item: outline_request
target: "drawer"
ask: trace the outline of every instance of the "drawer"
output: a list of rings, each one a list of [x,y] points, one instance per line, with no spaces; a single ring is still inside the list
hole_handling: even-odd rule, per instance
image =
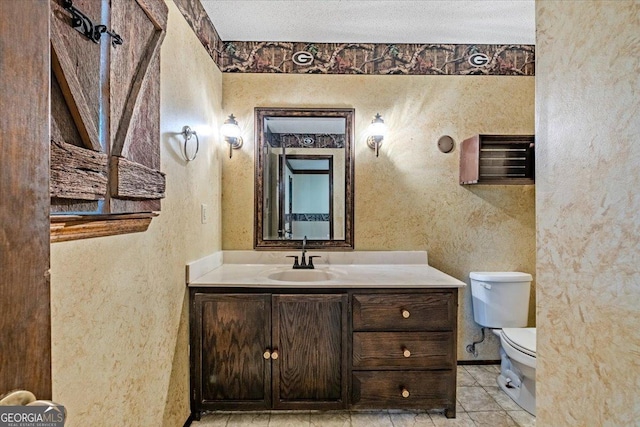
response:
[[[383,369],[406,368],[449,369],[453,369],[455,364],[454,351],[454,341],[452,332],[353,332],[353,369]]]
[[[454,301],[454,292],[429,292],[427,293],[395,294],[354,294],[352,301],[352,317],[354,330],[407,330],[453,330],[456,323],[456,313],[457,301]]]
[[[352,377],[352,407],[357,409],[372,408],[422,408],[455,407],[455,370],[446,371],[354,371]]]

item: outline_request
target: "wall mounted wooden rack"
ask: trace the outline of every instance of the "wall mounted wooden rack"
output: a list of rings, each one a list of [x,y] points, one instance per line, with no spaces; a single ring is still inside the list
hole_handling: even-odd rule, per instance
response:
[[[460,184],[484,184],[505,185],[509,184],[530,185],[535,184],[535,137],[531,135],[475,135],[462,141],[460,153]]]

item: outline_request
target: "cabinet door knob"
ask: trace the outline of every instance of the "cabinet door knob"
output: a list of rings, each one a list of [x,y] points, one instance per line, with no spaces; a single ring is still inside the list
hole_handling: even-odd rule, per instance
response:
[[[405,318],[406,319],[410,317],[410,312],[408,310],[404,309],[403,309],[401,313],[403,318]]]
[[[266,349],[264,353],[263,354],[263,358],[268,360],[269,359],[271,358],[271,351],[270,353],[269,349]]]
[[[405,358],[409,358],[411,355],[411,353],[409,349],[405,347],[402,348],[403,354],[403,355]]]
[[[279,351],[275,350],[271,353],[271,359],[275,360],[278,359],[279,355],[278,356],[278,352]]]
[[[404,398],[408,398],[410,394],[408,390],[404,387],[402,387],[401,392],[402,397]]]

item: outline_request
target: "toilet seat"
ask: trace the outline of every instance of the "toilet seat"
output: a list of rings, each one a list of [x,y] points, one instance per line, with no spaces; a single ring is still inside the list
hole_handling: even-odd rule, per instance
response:
[[[536,356],[536,328],[504,328],[501,332],[501,337],[512,347],[516,350],[528,356],[535,358]]]

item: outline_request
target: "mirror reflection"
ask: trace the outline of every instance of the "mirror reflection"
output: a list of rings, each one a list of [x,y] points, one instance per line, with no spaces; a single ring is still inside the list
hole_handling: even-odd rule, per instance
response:
[[[306,236],[309,248],[353,247],[353,193],[352,189],[353,173],[351,150],[353,109],[321,110],[304,110],[256,108],[256,128],[257,132],[256,151],[256,248],[297,248]]]

